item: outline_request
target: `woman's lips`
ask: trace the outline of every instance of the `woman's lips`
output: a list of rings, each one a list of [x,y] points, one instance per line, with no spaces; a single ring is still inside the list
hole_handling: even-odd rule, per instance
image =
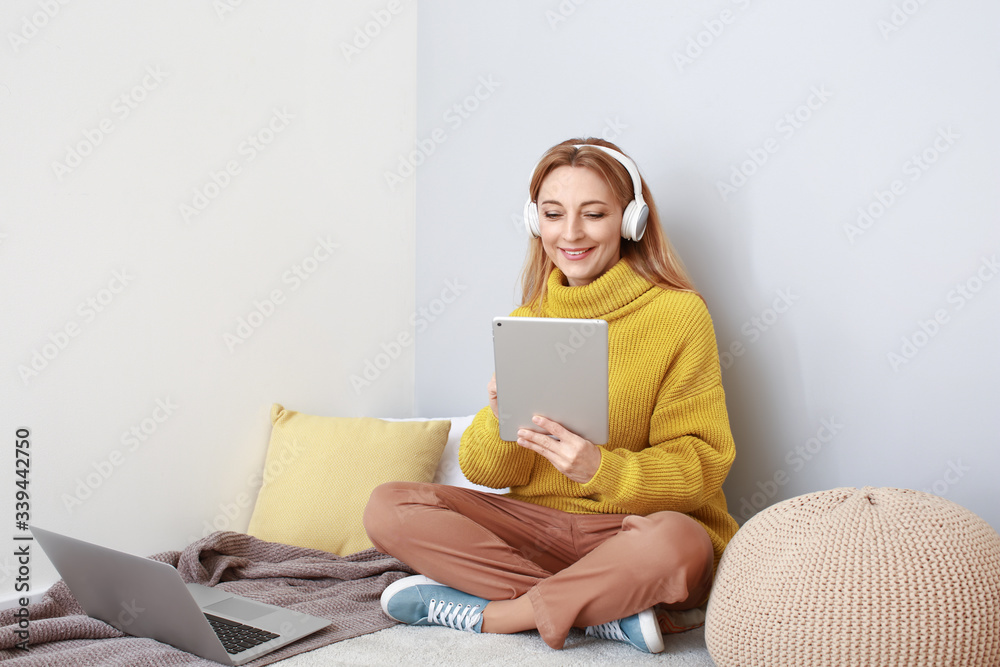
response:
[[[560,248],[560,251],[566,259],[573,261],[577,261],[585,258],[589,256],[593,250],[593,248],[578,249],[576,248]]]

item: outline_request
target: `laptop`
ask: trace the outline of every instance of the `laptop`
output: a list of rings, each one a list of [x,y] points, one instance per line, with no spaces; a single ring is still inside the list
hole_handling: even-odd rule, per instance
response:
[[[598,445],[607,444],[609,427],[608,404],[608,324],[605,320],[533,317],[495,317],[493,321],[494,356],[501,440],[516,441],[518,429],[523,427],[545,432],[530,420],[536,414],[552,419],[571,431]]]
[[[332,624],[329,620],[262,603],[196,584],[185,584],[176,568],[168,564],[118,551],[31,526],[32,533],[87,614],[104,621],[130,635],[157,640],[206,659],[229,665],[242,665]]]

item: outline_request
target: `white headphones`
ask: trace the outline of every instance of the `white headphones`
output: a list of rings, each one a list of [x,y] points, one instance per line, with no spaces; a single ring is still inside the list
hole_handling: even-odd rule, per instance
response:
[[[643,199],[640,175],[634,162],[626,156],[618,151],[601,145],[591,144],[573,145],[578,149],[586,146],[599,149],[613,157],[627,169],[633,181],[634,198],[624,209],[621,233],[622,237],[628,240],[639,241],[644,233],[648,216],[648,208]],[[537,204],[529,198],[524,207],[524,220],[527,231],[533,237],[540,237],[539,218]]]

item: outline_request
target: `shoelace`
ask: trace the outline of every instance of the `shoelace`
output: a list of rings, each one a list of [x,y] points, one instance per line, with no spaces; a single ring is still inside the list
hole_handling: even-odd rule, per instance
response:
[[[475,626],[481,620],[480,605],[463,605],[444,600],[431,599],[429,605],[428,622],[438,624],[458,630],[469,632],[475,632]]]
[[[585,635],[596,636],[600,638],[626,642],[630,641],[622,630],[618,620],[594,626],[588,626],[585,631]]]

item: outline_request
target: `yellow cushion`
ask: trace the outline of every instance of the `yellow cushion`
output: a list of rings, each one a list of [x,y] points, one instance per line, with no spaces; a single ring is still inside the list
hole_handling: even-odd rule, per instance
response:
[[[362,514],[372,490],[381,483],[391,481],[432,481],[449,433],[449,420],[390,422],[372,418],[340,418],[316,416],[294,412],[274,403],[271,410],[272,431],[266,459],[262,485],[248,529],[250,535],[268,541],[323,550],[343,556],[372,547],[362,524]]]

